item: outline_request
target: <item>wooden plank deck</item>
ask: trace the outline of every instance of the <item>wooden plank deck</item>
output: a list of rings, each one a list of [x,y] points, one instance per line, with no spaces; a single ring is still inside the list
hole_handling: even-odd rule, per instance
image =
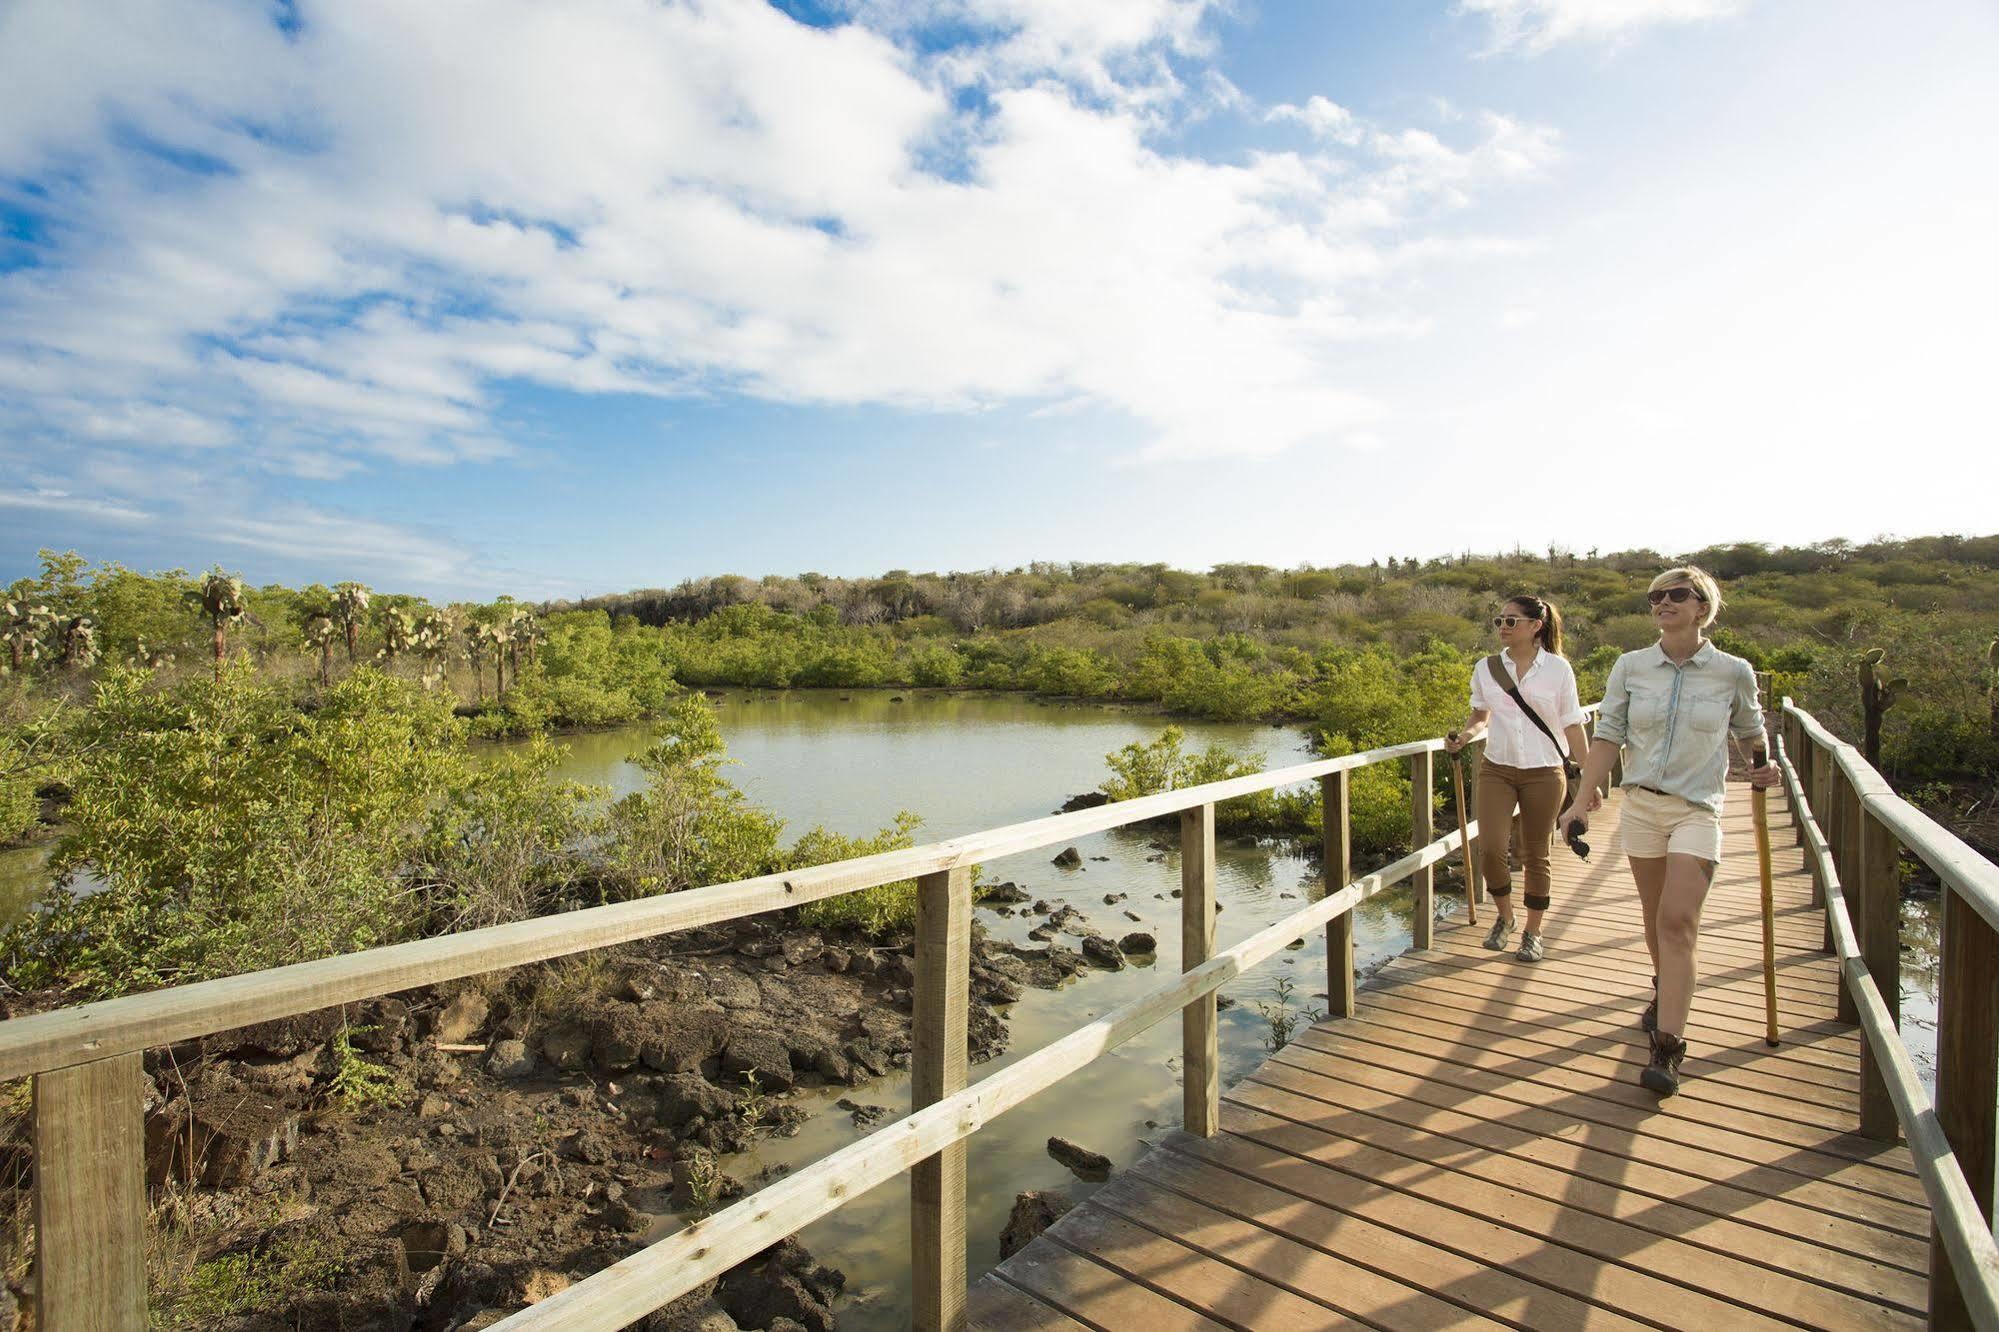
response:
[[[1437,1327],[1595,1328],[1922,1327],[1927,1295],[1929,1212],[1906,1149],[1858,1137],[1858,1034],[1835,1019],[1835,972],[1779,791],[1769,797],[1776,867],[1780,1048],[1764,1046],[1758,887],[1748,788],[1730,787],[1724,859],[1704,915],[1702,964],[1682,1093],[1663,1102],[1634,1083],[1648,1050],[1636,1020],[1651,990],[1637,900],[1613,836],[1617,801],[1598,817],[1588,866],[1557,848],[1547,959],[1535,966],[1483,950],[1461,914],[1438,924],[1435,948],[1398,957],[1362,991],[1358,1016],[1312,1026],[1224,1096],[1221,1132],[1207,1140],[1177,1132],[972,1288],[973,1327],[1074,1329]]]

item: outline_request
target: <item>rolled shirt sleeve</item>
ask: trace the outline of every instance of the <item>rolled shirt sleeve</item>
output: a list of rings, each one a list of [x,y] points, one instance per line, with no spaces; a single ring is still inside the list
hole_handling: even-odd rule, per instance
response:
[[[1491,701],[1487,698],[1483,681],[1484,671],[1484,660],[1475,662],[1471,674],[1471,679],[1469,695],[1469,705],[1472,709],[1489,712],[1493,710]]]
[[[1754,666],[1744,661],[1738,673],[1731,710],[1730,733],[1737,740],[1746,740],[1762,734],[1764,730],[1764,720],[1757,689]]]
[[[1630,701],[1627,679],[1628,654],[1619,658],[1610,671],[1597,717],[1594,739],[1624,746],[1628,735],[1627,722]]]

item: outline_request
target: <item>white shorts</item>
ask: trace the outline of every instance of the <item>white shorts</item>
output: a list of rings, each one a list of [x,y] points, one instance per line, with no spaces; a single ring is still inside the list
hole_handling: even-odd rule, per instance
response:
[[[1720,814],[1677,797],[1634,787],[1624,787],[1620,833],[1623,850],[1627,856],[1646,859],[1661,858],[1670,853],[1687,854],[1713,863],[1719,860],[1722,841]]]

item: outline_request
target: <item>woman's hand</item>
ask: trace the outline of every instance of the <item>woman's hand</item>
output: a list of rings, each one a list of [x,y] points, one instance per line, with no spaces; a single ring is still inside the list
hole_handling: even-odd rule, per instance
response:
[[[1445,748],[1448,753],[1456,756],[1469,742],[1461,732],[1451,731],[1445,738]]]
[[[1782,778],[1776,764],[1766,762],[1762,766],[1749,768],[1748,779],[1753,788],[1766,789],[1777,786]]]
[[[1601,807],[1603,800],[1601,792],[1591,788],[1579,793],[1575,802],[1562,812],[1557,821],[1556,826],[1558,832],[1565,836],[1570,823],[1581,823],[1586,827],[1588,823],[1588,815]]]

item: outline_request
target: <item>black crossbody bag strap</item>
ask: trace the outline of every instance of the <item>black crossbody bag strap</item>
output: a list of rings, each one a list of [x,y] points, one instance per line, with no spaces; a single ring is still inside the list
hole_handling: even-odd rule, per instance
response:
[[[1507,672],[1502,654],[1495,653],[1486,659],[1488,671],[1507,694],[1534,724],[1551,742],[1562,759],[1562,765],[1567,776],[1574,777],[1580,770],[1572,758],[1566,754],[1560,741],[1545,721],[1523,696]]]

